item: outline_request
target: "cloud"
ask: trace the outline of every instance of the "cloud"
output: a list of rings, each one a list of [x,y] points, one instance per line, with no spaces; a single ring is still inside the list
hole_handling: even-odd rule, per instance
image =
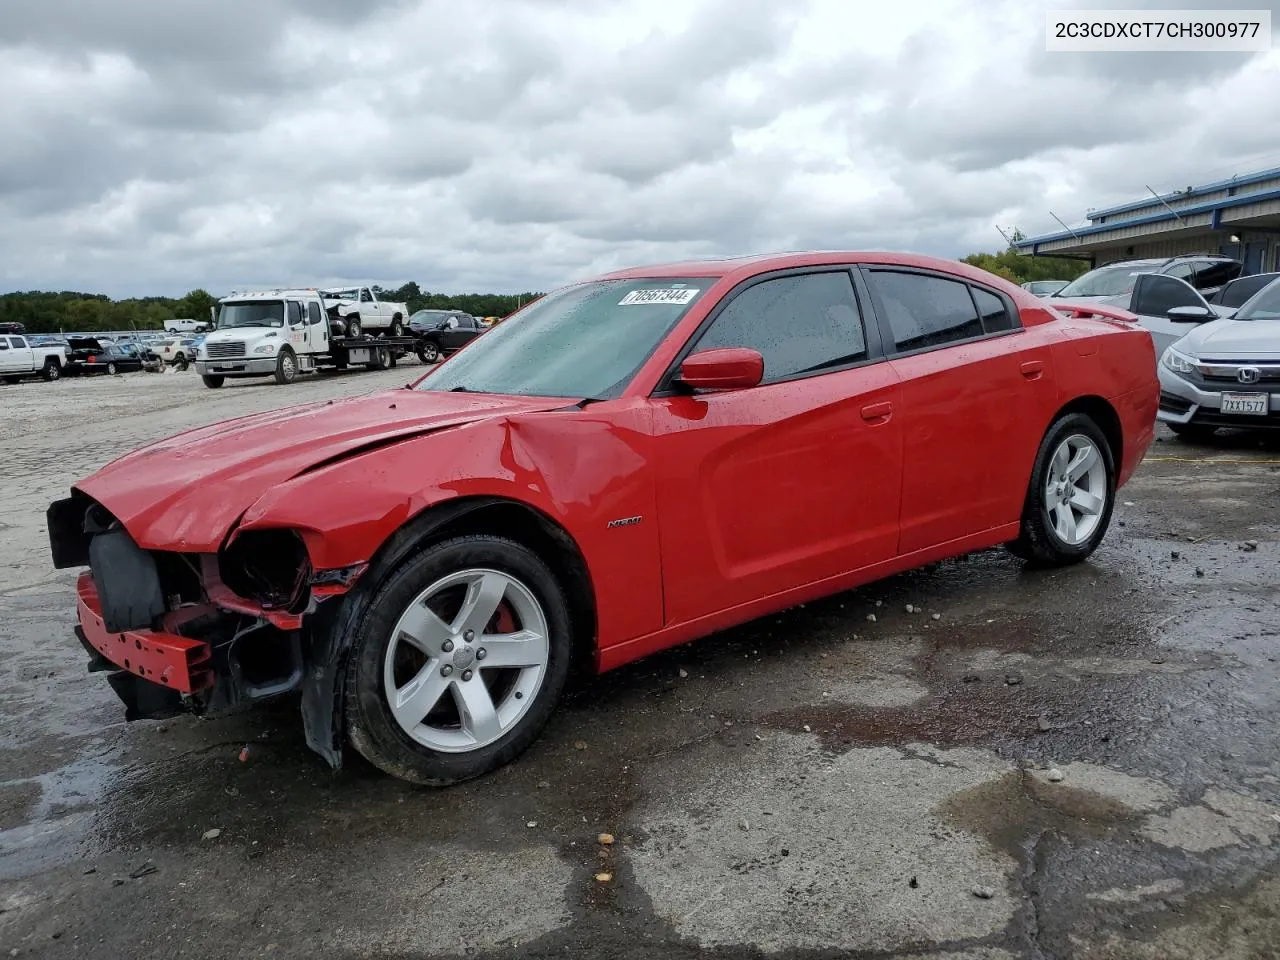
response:
[[[995,222],[1033,232],[1055,228],[1047,210],[1078,221],[1087,209],[1246,170],[1280,164],[1280,105],[1264,94],[1280,81],[1280,55],[1049,54],[1044,50],[1046,0],[930,0],[907,5],[848,4],[845,0],[501,0],[466,6],[439,0],[225,0],[119,0],[109,5],[43,0],[10,5],[0,26],[7,95],[0,105],[0,288],[92,289],[119,296],[280,283],[417,282],[432,290],[528,290],[640,262],[807,247],[901,249],[951,256],[998,245]],[[1152,6],[1195,8],[1189,0],[1161,0]]]

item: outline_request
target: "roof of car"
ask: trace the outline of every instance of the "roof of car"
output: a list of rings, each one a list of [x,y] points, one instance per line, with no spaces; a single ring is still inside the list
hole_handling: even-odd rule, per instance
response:
[[[994,277],[990,273],[957,261],[916,254],[879,251],[811,251],[779,253],[687,261],[636,267],[609,273],[593,279],[600,280],[657,278],[661,277],[684,278],[723,278],[743,279],[763,273],[801,267],[863,263],[938,269],[985,283],[991,283]],[[1020,289],[1016,285],[1000,280],[1009,289]]]

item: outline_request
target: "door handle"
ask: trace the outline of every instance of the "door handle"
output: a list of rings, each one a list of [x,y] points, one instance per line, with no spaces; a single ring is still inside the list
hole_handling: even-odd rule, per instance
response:
[[[1033,360],[1023,362],[1020,366],[1020,370],[1023,376],[1031,380],[1039,379],[1043,373],[1044,365],[1043,361]]]
[[[893,409],[892,403],[888,402],[881,402],[864,406],[861,410],[861,415],[864,420],[874,423],[879,423],[888,421],[892,415]]]

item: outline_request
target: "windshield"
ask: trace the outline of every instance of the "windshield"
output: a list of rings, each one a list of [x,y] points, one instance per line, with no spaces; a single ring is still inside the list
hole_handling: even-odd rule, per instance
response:
[[[415,313],[410,316],[410,325],[434,326],[451,315],[453,315],[446,311],[423,310]]]
[[[1062,298],[1094,296],[1116,296],[1131,292],[1139,274],[1151,271],[1143,268],[1147,265],[1129,263],[1121,265],[1102,267],[1086,273],[1059,290],[1054,296]]]
[[[1244,304],[1235,316],[1235,320],[1273,320],[1280,319],[1280,279],[1271,283]]]
[[[502,394],[602,399],[618,395],[670,330],[714,282],[714,278],[647,279],[599,281],[568,287],[536,301],[478,338],[417,385],[420,390],[458,390]]]
[[[283,327],[284,305],[282,301],[254,301],[242,303],[223,303],[217,323],[217,329],[224,329],[242,327]]]

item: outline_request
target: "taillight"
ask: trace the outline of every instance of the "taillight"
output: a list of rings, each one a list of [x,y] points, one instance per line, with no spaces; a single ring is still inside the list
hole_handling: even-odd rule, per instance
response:
[[[92,363],[96,363],[97,359],[96,355],[90,355],[87,362]]]

